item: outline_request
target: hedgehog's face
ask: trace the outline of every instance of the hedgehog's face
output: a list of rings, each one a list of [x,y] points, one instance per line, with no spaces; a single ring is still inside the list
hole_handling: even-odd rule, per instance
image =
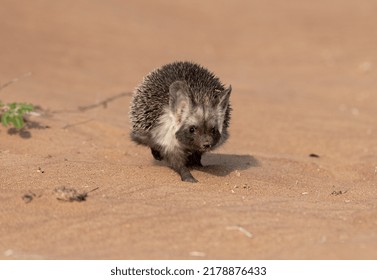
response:
[[[199,151],[203,152],[208,151],[215,147],[220,141],[224,124],[225,113],[228,106],[230,91],[231,93],[231,87],[219,93],[211,100],[205,104],[196,104],[189,93],[189,90],[185,82],[177,81],[170,86],[170,100],[169,102],[170,108],[175,118],[177,130],[175,134],[177,140],[187,149],[193,151]]]
[[[193,111],[183,122],[178,130],[175,135],[178,141],[186,148],[190,150],[195,151],[205,152],[210,150],[216,146],[220,139],[221,135],[216,118],[216,112],[207,108],[197,107]]]

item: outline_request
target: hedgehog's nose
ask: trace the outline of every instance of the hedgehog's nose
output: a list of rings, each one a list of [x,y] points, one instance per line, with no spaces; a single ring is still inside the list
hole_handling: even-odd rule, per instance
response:
[[[207,143],[205,143],[204,145],[203,143],[203,148],[206,149],[207,149],[211,148],[211,144]]]

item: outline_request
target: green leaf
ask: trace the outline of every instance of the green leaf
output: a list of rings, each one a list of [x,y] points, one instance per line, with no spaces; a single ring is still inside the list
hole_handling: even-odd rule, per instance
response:
[[[3,125],[3,126],[7,127],[9,123],[9,114],[10,113],[6,112],[2,115],[1,121]]]
[[[29,112],[31,111],[34,110],[34,106],[31,104],[23,104],[23,111],[24,109],[26,113],[26,111]]]
[[[8,106],[10,110],[12,110],[16,109],[17,105],[17,103],[13,102],[15,103],[9,103]]]
[[[17,110],[18,113],[23,114],[27,113],[33,110],[34,109],[33,105],[27,104],[19,104],[19,108]]]
[[[14,116],[12,119],[12,122],[15,128],[20,129],[24,126],[24,124],[23,117],[19,115],[18,116]]]

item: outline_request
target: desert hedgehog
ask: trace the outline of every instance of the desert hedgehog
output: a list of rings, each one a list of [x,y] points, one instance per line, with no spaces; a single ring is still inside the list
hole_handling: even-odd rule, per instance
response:
[[[214,149],[221,145],[228,137],[228,129],[230,118],[230,110],[229,98],[231,91],[231,85],[226,89],[215,75],[200,65],[189,62],[175,62],[163,66],[153,71],[145,77],[141,84],[136,88],[132,98],[130,113],[130,118],[132,126],[131,137],[136,143],[149,146],[153,156],[156,160],[165,160],[181,177],[182,181],[197,182],[188,169],[191,166],[201,166],[201,157],[203,153]]]

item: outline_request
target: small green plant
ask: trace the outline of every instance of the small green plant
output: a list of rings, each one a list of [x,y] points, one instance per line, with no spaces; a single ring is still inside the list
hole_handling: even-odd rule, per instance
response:
[[[16,129],[20,129],[24,127],[24,115],[32,111],[33,111],[34,107],[33,105],[25,103],[19,103],[15,102],[6,104],[3,104],[0,100],[0,115],[1,123],[6,127],[12,124]]]

